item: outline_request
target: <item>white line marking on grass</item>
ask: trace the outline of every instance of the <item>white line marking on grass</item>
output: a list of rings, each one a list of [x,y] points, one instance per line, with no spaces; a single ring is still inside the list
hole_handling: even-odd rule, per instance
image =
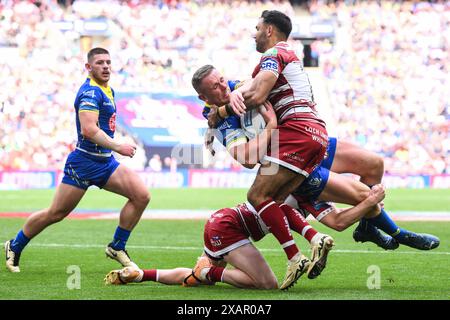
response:
[[[330,252],[336,253],[351,254],[357,253],[366,254],[419,254],[423,253],[437,255],[450,255],[450,252],[430,251],[424,251],[420,250],[414,251],[401,251],[361,250],[339,249],[335,249]],[[36,247],[59,248],[79,248],[83,249],[94,248],[105,248],[105,245],[89,244],[67,244],[47,243],[49,244],[34,243],[29,246]],[[194,247],[162,246],[133,245],[132,245],[127,245],[127,248],[135,249],[154,250],[162,251],[167,250],[182,250],[200,251],[204,250],[200,247]],[[278,252],[282,253],[281,249],[263,249],[258,249],[262,252]],[[309,249],[306,251],[310,251]]]

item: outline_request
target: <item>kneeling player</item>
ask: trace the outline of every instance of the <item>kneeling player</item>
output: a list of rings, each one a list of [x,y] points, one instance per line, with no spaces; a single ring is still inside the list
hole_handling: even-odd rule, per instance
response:
[[[162,269],[154,269],[142,270],[131,267],[112,271],[107,274],[104,280],[106,284],[124,284],[134,282],[154,281],[170,285],[179,284],[186,286],[195,286],[199,284],[213,284],[217,282],[224,282],[239,288],[278,289],[278,284],[276,276],[260,252],[253,244],[251,240],[258,241],[264,237],[269,231],[257,214],[255,210],[248,202],[232,208],[221,209],[211,215],[204,228],[204,254],[199,259],[193,270],[188,268]],[[370,191],[369,196],[355,208],[361,216],[366,214],[384,198],[384,189],[379,185]],[[320,265],[324,265],[326,258],[313,261],[302,255],[301,274],[306,273],[310,279],[316,277],[315,268]],[[297,212],[285,215],[292,229],[301,233],[298,227],[304,228],[301,222],[304,218]],[[233,265],[234,269],[226,268],[227,264]],[[319,251],[324,251],[325,247],[319,247]]]

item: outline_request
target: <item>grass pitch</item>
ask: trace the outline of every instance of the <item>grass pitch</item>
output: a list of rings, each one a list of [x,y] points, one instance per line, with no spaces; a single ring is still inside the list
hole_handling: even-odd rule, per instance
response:
[[[317,223],[312,223],[319,231],[326,232],[335,238],[336,246],[330,254],[327,267],[319,278],[312,280],[303,277],[287,292],[237,289],[222,283],[210,287],[184,288],[180,286],[169,286],[151,282],[121,286],[105,286],[102,280],[107,272],[118,267],[117,262],[105,258],[104,247],[111,239],[117,224],[116,220],[66,220],[50,227],[34,239],[22,254],[20,274],[12,274],[0,265],[0,299],[58,299],[209,300],[263,300],[358,299],[437,299],[448,300],[450,296],[449,280],[450,276],[450,222],[398,222],[400,226],[414,231],[436,234],[441,240],[440,247],[432,251],[419,251],[403,246],[393,252],[387,252],[371,244],[355,243],[352,238],[353,226],[340,234]],[[132,233],[127,248],[134,260],[143,268],[167,269],[182,266],[191,268],[202,251],[203,220],[142,220]],[[152,191],[153,199],[150,208],[213,209],[233,205],[245,199],[246,190],[207,190],[183,189],[177,190],[161,189]],[[404,210],[449,211],[448,190],[389,190],[388,198],[385,202],[387,210]],[[33,191],[0,191],[0,212],[27,211],[35,210],[48,205],[54,191],[37,190]],[[284,276],[286,262],[284,254],[273,237],[268,236],[256,244],[272,267],[279,280]],[[80,205],[81,209],[118,209],[125,203],[123,198],[96,190],[90,190]],[[13,237],[23,224],[25,219],[15,218],[0,219],[0,238],[2,242]],[[80,270],[80,289],[70,289],[73,284],[73,270]],[[305,253],[310,254],[306,241],[297,235],[296,240]],[[379,287],[374,279],[379,271]]]

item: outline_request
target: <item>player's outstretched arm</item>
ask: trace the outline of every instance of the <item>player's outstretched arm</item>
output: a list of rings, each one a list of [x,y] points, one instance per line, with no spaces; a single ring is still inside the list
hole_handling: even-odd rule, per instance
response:
[[[277,122],[276,115],[270,102],[266,101],[263,105],[259,110],[264,119],[266,123],[266,126],[262,133],[258,135],[253,139],[245,143],[234,146],[228,149],[231,155],[234,159],[240,163],[245,167],[250,169],[260,162],[264,155],[266,154],[268,145],[269,145],[271,140],[272,130],[277,127]]]
[[[79,116],[81,128],[81,132],[84,137],[102,147],[110,149],[124,156],[133,157],[136,151],[136,146],[129,144],[123,143],[119,143],[110,137],[102,130],[97,126],[98,118],[98,113],[94,112],[80,112]]]

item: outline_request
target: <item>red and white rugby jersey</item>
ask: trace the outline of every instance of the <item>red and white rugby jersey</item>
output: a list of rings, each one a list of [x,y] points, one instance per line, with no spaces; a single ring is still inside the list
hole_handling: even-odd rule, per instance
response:
[[[274,86],[269,94],[268,99],[272,104],[277,115],[278,121],[294,118],[301,120],[306,120],[319,123],[325,126],[325,122],[320,118],[316,110],[311,85],[307,73],[304,71],[302,63],[293,50],[287,42],[279,42],[273,47],[267,50],[262,56],[252,75],[253,79],[261,71],[268,71],[273,73],[278,78]]]
[[[258,241],[263,238],[266,234],[271,233],[267,227],[257,214],[256,210],[252,207],[250,203],[246,203],[240,204],[236,207],[232,208],[238,217],[244,230],[254,241]]]

